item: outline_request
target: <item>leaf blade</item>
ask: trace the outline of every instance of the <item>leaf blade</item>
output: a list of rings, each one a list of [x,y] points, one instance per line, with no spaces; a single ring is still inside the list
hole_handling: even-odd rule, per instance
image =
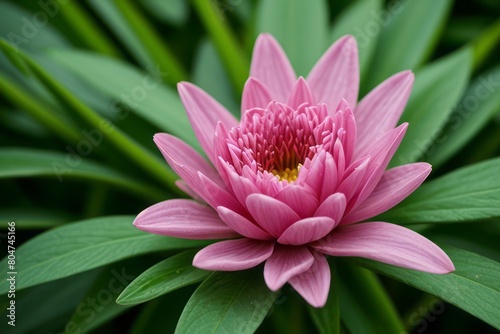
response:
[[[257,33],[264,32],[271,33],[281,44],[288,56],[298,76],[306,76],[309,71],[325,50],[327,46],[328,39],[327,34],[328,27],[327,8],[325,1],[321,0],[315,0],[306,2],[298,0],[264,0],[259,3],[257,10],[257,20],[256,25]]]
[[[460,102],[451,115],[440,136],[436,140],[434,146],[430,146],[426,153],[428,157],[427,161],[435,166],[439,166],[456,153],[474,136],[486,125],[487,121],[497,113],[500,109],[500,94],[495,94],[495,86],[498,86],[500,82],[500,65],[482,74],[472,82],[463,96]]]
[[[24,274],[18,276],[16,286],[18,290],[82,272],[126,258],[155,251],[193,247],[206,245],[207,241],[196,241],[179,239],[147,234],[132,226],[133,216],[113,216],[96,218],[68,224],[45,232],[36,237],[29,240],[16,250],[16,270]],[[8,290],[7,282],[0,282],[0,295]],[[1,267],[7,267],[8,258],[4,258],[0,263]]]
[[[458,51],[435,62],[426,66],[416,73],[414,86],[408,104],[399,122],[409,122],[408,130],[394,157],[391,162],[390,166],[405,164],[417,161],[433,142],[440,130],[445,124],[454,107],[459,100],[468,82],[470,73],[471,55],[470,49],[466,48]]]
[[[383,29],[380,35],[370,72],[367,88],[371,88],[389,76],[399,71],[417,68],[431,52],[435,45],[445,19],[451,8],[452,1],[448,0],[438,2],[430,0],[408,1],[392,4],[378,17],[382,22]]]
[[[463,222],[496,217],[500,217],[500,180],[497,176],[500,169],[500,158],[496,158],[457,170],[423,185],[404,201],[394,208],[380,216],[383,220],[394,221],[402,224],[432,222]]]
[[[188,302],[180,318],[175,333],[179,334],[186,333],[254,333],[266,315],[278,294],[269,290],[265,284],[260,270],[252,270],[251,272],[245,271],[226,273],[228,272],[214,272],[199,286]]]
[[[133,305],[145,302],[185,286],[199,282],[205,279],[211,272],[193,267],[192,260],[197,251],[187,251],[173,256],[156,264],[145,271],[130,283],[118,297],[116,302],[121,305]]]
[[[497,329],[500,329],[500,295],[500,264],[494,261],[472,253],[459,249],[448,247],[443,247],[454,263],[457,271],[444,275],[435,275],[392,266],[367,260],[360,260],[361,264],[365,267],[434,295],[458,307],[488,323]]]

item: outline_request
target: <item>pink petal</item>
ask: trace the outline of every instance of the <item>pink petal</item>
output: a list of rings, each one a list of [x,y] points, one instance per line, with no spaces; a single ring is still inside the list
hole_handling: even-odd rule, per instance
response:
[[[303,77],[299,77],[292,90],[288,99],[287,105],[296,110],[301,104],[305,103],[309,103],[309,105],[315,105],[313,95],[306,81]]]
[[[259,241],[243,238],[244,239],[229,240],[215,243],[200,250],[195,256],[193,260],[193,266],[201,269],[223,271],[236,271],[248,269],[258,265],[270,257],[273,252],[274,245],[274,241]]]
[[[262,228],[273,236],[277,238],[292,224],[300,220],[300,217],[286,204],[278,200],[263,194],[250,194],[246,200],[247,208],[252,216]]]
[[[264,278],[266,283],[270,290],[275,291],[279,289],[291,278],[308,270],[312,265],[314,261],[314,257],[308,249],[307,247],[295,247],[275,245],[274,252],[267,260],[264,267]]]
[[[290,184],[284,188],[277,194],[276,199],[286,204],[292,208],[299,216],[303,218],[310,217],[316,210],[318,206],[318,201],[315,195],[312,191],[308,189],[294,184]]]
[[[243,91],[242,98],[241,112],[243,116],[244,112],[253,108],[266,108],[267,106],[273,99],[270,93],[265,86],[256,79],[250,76],[245,84]]]
[[[230,227],[239,234],[248,238],[262,240],[268,240],[273,239],[273,237],[246,218],[239,214],[229,209],[222,206],[218,206],[217,210],[221,219]]]
[[[371,154],[371,158],[364,178],[361,183],[363,186],[355,196],[348,201],[346,212],[348,213],[359,205],[367,198],[377,185],[385,170],[400,144],[408,127],[408,123],[404,123],[394,129],[389,131],[385,134],[376,142],[372,146],[370,150]]]
[[[338,177],[338,171],[336,163],[334,157],[330,153],[326,153],[325,157],[324,166],[325,166],[324,171],[323,182],[319,199],[321,203],[328,197],[334,193],[337,188],[339,182]]]
[[[348,225],[336,228],[329,236],[317,242],[313,247],[320,252],[334,256],[351,256],[362,257],[402,267],[431,273],[444,274],[454,270],[453,264],[449,258],[439,247],[429,240],[415,232],[404,227],[384,222],[369,222],[358,224]]]
[[[322,238],[326,236],[336,226],[336,222],[332,219],[328,217],[310,217],[297,221],[284,231],[277,241],[282,244],[295,245],[304,245]]]
[[[313,253],[315,260],[311,268],[303,273],[290,278],[289,283],[308,303],[314,307],[323,307],[327,301],[330,287],[331,277],[330,269],[327,261],[324,255],[315,252]]]
[[[295,73],[285,53],[277,41],[271,35],[263,33],[259,35],[255,44],[253,52],[250,72],[250,76],[256,78],[265,85],[270,92],[273,98],[279,102],[285,102],[287,99],[296,79]]]
[[[200,196],[193,190],[182,180],[176,180],[175,183],[178,188],[192,198],[199,202],[203,203],[205,202],[203,198]]]
[[[359,71],[358,52],[356,42],[353,36],[345,36],[336,41],[319,60],[308,75],[307,80],[317,103],[326,103],[330,111],[334,111],[343,97],[352,106],[356,105],[358,95],[359,83]]]
[[[215,159],[213,152],[213,142],[216,126],[219,121],[223,123],[227,128],[231,128],[237,126],[238,122],[223,106],[204,91],[191,83],[183,82],[178,84],[178,91],[185,108],[194,131],[203,149],[211,161],[214,163]]]
[[[348,202],[356,193],[363,185],[362,181],[364,176],[367,172],[371,157],[367,156],[356,161],[347,169],[344,176],[344,180],[340,183],[336,191],[344,194]]]
[[[385,172],[373,191],[364,202],[342,219],[342,224],[348,224],[358,222],[373,217],[386,211],[398,204],[420,186],[430,173],[432,168],[428,163],[414,163],[393,168]]]
[[[346,196],[342,193],[334,193],[327,198],[319,207],[313,216],[324,216],[329,217],[334,220],[338,224],[341,220],[343,215],[346,207]]]
[[[355,110],[356,122],[358,129],[358,133],[363,135],[358,138],[357,151],[357,156],[362,156],[368,154],[367,148],[385,133],[395,127],[405,107],[411,92],[414,80],[414,74],[410,71],[405,71],[396,74],[386,80],[375,88],[359,102]]]
[[[246,203],[247,197],[251,194],[256,193],[260,193],[260,191],[252,180],[241,176],[236,173],[233,168],[229,164],[225,162],[219,157],[220,162],[219,164],[225,177],[231,188],[236,197],[241,204],[246,207]]]
[[[301,169],[298,177],[296,181],[296,184],[303,187],[309,187],[313,192],[319,196],[322,192],[323,185],[325,181],[321,176],[325,175],[325,162],[329,153],[323,150],[319,150],[321,151],[313,157],[309,164],[307,161]],[[332,176],[331,174],[328,175]]]
[[[163,133],[159,133],[154,135],[154,141],[171,167],[193,191],[201,197],[205,199],[205,192],[199,181],[198,172],[200,172],[219,185],[223,183],[218,174],[210,164],[198,153],[191,147],[181,140],[171,135]]]
[[[341,128],[345,130],[345,135],[341,138],[342,146],[344,150],[346,165],[349,165],[351,162],[355,152],[357,137],[357,127],[355,118],[352,111],[346,100],[342,99],[337,109],[334,119],[336,125],[339,130]]]
[[[136,227],[144,231],[151,233],[181,238],[194,239],[218,239],[235,237],[239,235],[235,232],[222,221],[214,210],[206,206],[191,200],[181,199],[174,199],[158,203],[142,211],[136,218],[133,223]]]
[[[234,195],[208,178],[204,175],[198,172],[199,181],[201,186],[204,191],[204,197],[206,201],[212,208],[216,209],[220,206],[224,206],[232,210],[241,214],[246,212],[245,208],[238,202]]]

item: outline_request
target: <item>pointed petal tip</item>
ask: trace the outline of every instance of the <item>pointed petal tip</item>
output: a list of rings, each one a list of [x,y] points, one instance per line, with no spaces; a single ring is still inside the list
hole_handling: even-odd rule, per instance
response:
[[[350,105],[347,101],[346,99],[342,98],[339,103],[336,109],[338,111],[344,111],[349,110],[352,114],[352,109]]]
[[[415,75],[414,74],[412,70],[405,70],[396,74],[395,76],[399,76],[401,77],[410,80],[408,79],[414,80]]]
[[[182,91],[182,93],[187,93],[187,90],[191,88],[195,85],[191,83],[186,81],[182,81],[177,83],[177,89],[180,95]]]
[[[255,44],[257,45],[261,43],[266,42],[277,43],[277,41],[275,37],[271,34],[267,32],[263,32],[258,35],[258,36]]]
[[[349,34],[344,36],[339,39],[339,42],[343,44],[343,47],[344,51],[347,55],[352,54],[358,54],[358,47],[356,38],[352,35]]]

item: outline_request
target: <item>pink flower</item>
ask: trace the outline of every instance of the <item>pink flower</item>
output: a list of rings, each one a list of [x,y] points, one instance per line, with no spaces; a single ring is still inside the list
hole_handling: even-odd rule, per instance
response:
[[[147,232],[189,239],[230,239],[212,244],[198,252],[193,261],[194,266],[208,270],[233,271],[251,268],[264,262],[264,279],[270,290],[278,290],[287,282],[313,306],[320,307],[326,303],[330,284],[330,271],[325,255],[362,257],[407,268],[433,273],[446,273],[455,270],[451,260],[440,248],[424,237],[404,227],[385,222],[364,221],[393,207],[415,190],[431,172],[431,166],[426,163],[416,163],[385,170],[407,130],[407,124],[396,125],[410,94],[414,78],[410,70],[395,74],[377,87],[358,103],[359,69],[356,43],[353,37],[346,36],[334,43],[313,68],[306,79],[297,77],[280,45],[269,34],[261,34],[256,43],[249,77],[243,92],[241,122],[237,121],[227,110],[201,89],[189,83],[179,83],[178,90],[198,139],[210,162],[181,140],[168,134],[156,134],[154,140],[169,164],[182,179],[177,184],[195,200],[180,199],[168,200],[149,207],[138,215],[134,222],[135,226]]]

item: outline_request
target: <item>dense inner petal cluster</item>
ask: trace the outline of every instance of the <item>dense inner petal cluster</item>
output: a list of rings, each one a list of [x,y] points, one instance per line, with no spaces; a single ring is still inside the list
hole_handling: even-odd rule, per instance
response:
[[[314,106],[304,103],[295,110],[287,105],[273,101],[268,105],[266,109],[254,108],[245,112],[239,127],[235,127],[228,131],[226,143],[228,149],[223,157],[225,161],[229,162],[238,174],[243,175],[251,171],[254,176],[262,176],[271,174],[281,181],[288,183],[295,181],[299,174],[301,166],[312,159],[319,150],[324,150],[335,156],[335,144],[338,140],[337,151],[346,132],[342,125],[342,110],[332,117],[328,115],[327,105],[323,104]]]

